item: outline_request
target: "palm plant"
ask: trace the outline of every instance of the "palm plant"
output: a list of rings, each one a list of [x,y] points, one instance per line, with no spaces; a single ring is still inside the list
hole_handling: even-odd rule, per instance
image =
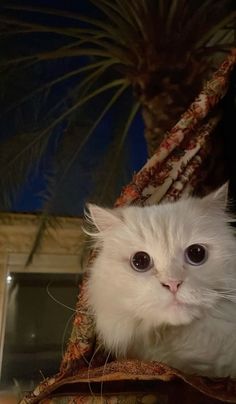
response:
[[[86,173],[91,169],[95,176],[96,202],[111,204],[121,185],[120,177],[125,164],[127,145],[126,141],[135,116],[141,112],[145,128],[144,133],[150,155],[157,147],[166,132],[173,124],[198,92],[202,84],[235,41],[234,34],[236,13],[230,0],[150,0],[89,0],[89,9],[83,12],[39,7],[6,2],[0,9],[0,41],[2,49],[0,61],[1,117],[5,130],[1,132],[0,155],[1,160],[0,175],[0,209],[8,209],[13,199],[32,170],[40,166],[50,153],[51,159],[48,179],[48,193],[44,208],[46,224],[49,213],[53,213],[55,201],[63,184],[73,188],[70,179],[75,173],[75,163],[79,162]],[[91,153],[91,141],[104,118],[110,112],[115,123],[109,136],[104,134],[105,141],[98,139],[92,143],[96,147],[103,147],[103,152],[93,166],[89,168],[89,161],[84,161],[83,155],[86,149]],[[45,110],[47,104],[54,105]]]

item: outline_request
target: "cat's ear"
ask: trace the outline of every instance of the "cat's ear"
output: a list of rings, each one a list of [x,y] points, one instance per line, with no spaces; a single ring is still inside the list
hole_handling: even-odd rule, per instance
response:
[[[94,204],[87,204],[86,206],[87,208],[86,217],[90,223],[92,223],[98,230],[100,232],[106,231],[116,225],[121,223],[121,219],[117,213],[118,213],[118,209],[108,209],[102,208]]]
[[[228,195],[228,191],[229,185],[227,181],[225,184],[224,184],[219,188],[213,192],[206,196],[202,199],[203,202],[210,206],[218,206],[218,207],[223,209],[224,211],[227,207]]]

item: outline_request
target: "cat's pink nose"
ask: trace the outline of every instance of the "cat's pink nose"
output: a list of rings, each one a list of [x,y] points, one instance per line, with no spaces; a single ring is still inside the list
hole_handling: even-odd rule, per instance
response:
[[[169,280],[171,281],[164,282],[161,284],[165,287],[169,288],[169,289],[172,293],[176,293],[179,287],[182,283],[182,281],[181,281]]]

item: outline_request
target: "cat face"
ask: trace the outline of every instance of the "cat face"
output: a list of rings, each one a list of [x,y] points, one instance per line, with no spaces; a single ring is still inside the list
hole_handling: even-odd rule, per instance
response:
[[[147,329],[167,324],[172,325],[189,324],[194,318],[199,318],[208,310],[215,306],[221,296],[220,291],[226,288],[232,278],[235,244],[232,230],[227,223],[229,219],[224,211],[223,200],[226,189],[222,189],[216,193],[202,199],[191,198],[174,203],[143,207],[129,207],[111,210],[105,210],[94,205],[90,206],[90,219],[96,226],[98,231],[95,235],[100,245],[100,251],[91,269],[91,274],[89,286],[89,298],[97,319],[98,327],[105,327],[113,319],[123,327],[126,320],[144,324]]]

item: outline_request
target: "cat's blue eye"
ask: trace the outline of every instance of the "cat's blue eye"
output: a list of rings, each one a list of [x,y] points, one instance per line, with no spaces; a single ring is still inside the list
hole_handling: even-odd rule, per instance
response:
[[[137,252],[131,256],[130,260],[130,264],[132,268],[136,271],[141,272],[145,272],[151,269],[153,265],[153,261],[149,254],[143,251],[139,251]]]
[[[199,244],[192,244],[186,248],[184,255],[185,257],[185,261],[191,265],[196,266],[203,265],[201,264],[205,263],[208,258],[208,251],[206,247],[206,246]]]

